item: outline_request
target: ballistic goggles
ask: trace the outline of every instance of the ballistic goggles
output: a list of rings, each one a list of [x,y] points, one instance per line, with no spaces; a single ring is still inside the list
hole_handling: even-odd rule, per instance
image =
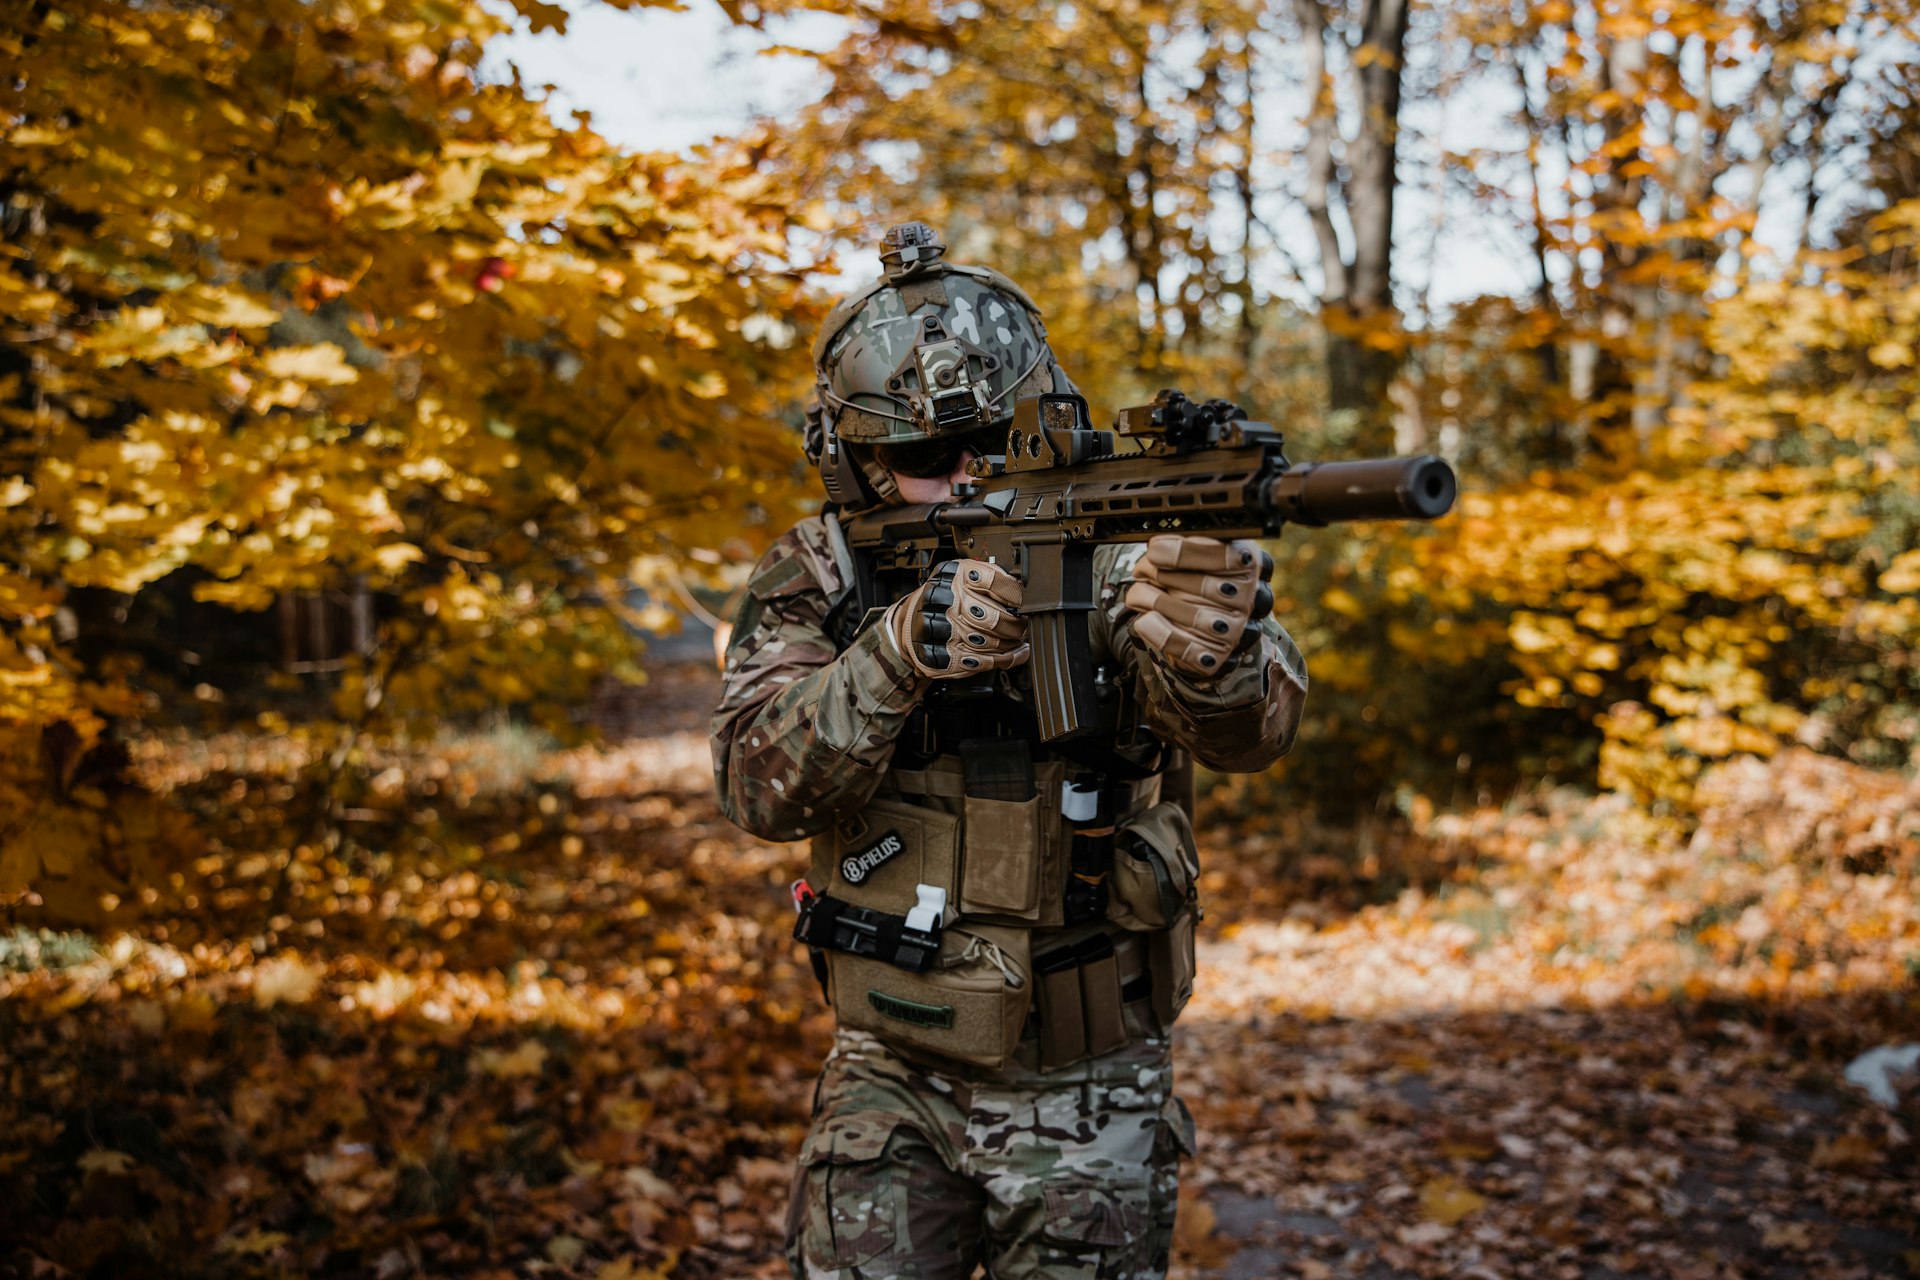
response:
[[[968,453],[978,456],[1004,451],[1007,431],[998,427],[989,427],[961,433],[905,442],[873,445],[876,460],[891,472],[910,478],[936,478],[950,475],[960,466],[963,456]]]

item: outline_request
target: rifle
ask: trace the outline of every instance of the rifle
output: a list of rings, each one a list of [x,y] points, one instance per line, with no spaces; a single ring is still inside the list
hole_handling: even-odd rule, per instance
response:
[[[1021,615],[1029,620],[1035,706],[1042,741],[1054,742],[1092,729],[1095,688],[1089,621],[1098,602],[1093,575],[1093,551],[1103,544],[1141,542],[1161,533],[1196,533],[1224,539],[1275,537],[1287,523],[1316,526],[1355,520],[1440,518],[1453,506],[1457,490],[1456,474],[1442,458],[1430,455],[1333,462],[1289,462],[1280,432],[1224,400],[1197,403],[1176,391],[1162,391],[1152,403],[1120,411],[1110,432],[1091,428],[1086,399],[1076,394],[1045,394],[1018,401],[1004,453],[975,458],[968,466],[969,481],[953,485],[954,501],[883,508],[851,517],[842,526],[863,578],[911,573],[916,582],[953,554],[990,560],[1012,569],[1025,583]]]

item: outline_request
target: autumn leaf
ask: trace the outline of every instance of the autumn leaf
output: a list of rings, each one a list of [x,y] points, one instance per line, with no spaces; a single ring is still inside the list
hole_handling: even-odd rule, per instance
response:
[[[548,1055],[546,1047],[537,1040],[527,1039],[513,1050],[507,1052],[484,1050],[475,1055],[475,1065],[486,1074],[504,1078],[529,1077],[541,1075]]]
[[[1441,1177],[1429,1181],[1420,1188],[1419,1201],[1422,1215],[1431,1222],[1450,1227],[1487,1206],[1487,1199],[1453,1177]]]
[[[185,313],[210,325],[239,328],[258,328],[275,323],[281,314],[278,310],[243,292],[232,288],[204,287],[187,291],[182,298]]]
[[[1896,369],[1913,364],[1914,355],[1913,349],[1905,342],[1890,340],[1876,345],[1869,350],[1868,357],[1873,363],[1883,369]]]
[[[277,349],[267,352],[261,360],[262,367],[271,375],[321,385],[343,385],[355,381],[359,376],[358,372],[345,363],[343,350],[337,344],[324,343],[308,346]]]
[[[1821,1169],[1858,1169],[1878,1164],[1883,1158],[1879,1146],[1866,1136],[1852,1132],[1819,1139],[1810,1159],[1813,1167]]]
[[[672,1273],[673,1261],[669,1260],[661,1267],[645,1266],[630,1255],[624,1255],[600,1267],[594,1274],[594,1280],[666,1280]]]
[[[1235,1242],[1217,1235],[1217,1212],[1198,1191],[1182,1186],[1175,1222],[1175,1243],[1180,1252],[1200,1266],[1213,1267],[1221,1265],[1235,1252]]]
[[[399,575],[407,565],[424,559],[424,554],[419,547],[406,543],[391,543],[375,549],[372,556],[383,572],[389,575]]]
[[[290,1243],[291,1237],[282,1232],[254,1230],[242,1234],[223,1237],[216,1247],[217,1252],[247,1256],[262,1256],[270,1254]]]
[[[1762,1244],[1766,1249],[1789,1250],[1800,1252],[1811,1251],[1815,1246],[1809,1226],[1805,1221],[1772,1225],[1766,1229],[1762,1236]]]
[[[530,22],[532,33],[537,34],[550,31],[564,34],[569,16],[565,7],[540,0],[511,0],[514,9]]]
[[[95,1148],[84,1153],[78,1161],[78,1167],[84,1172],[104,1174],[110,1176],[124,1176],[136,1166],[132,1157],[123,1152],[99,1148]]]
[[[324,969],[309,965],[297,955],[285,954],[263,962],[254,970],[253,997],[255,1004],[262,1008],[271,1008],[279,1004],[301,1004],[311,1000],[316,993],[324,975]]]
[[[1920,593],[1920,549],[1902,552],[1895,557],[1878,579],[1878,585],[1882,590],[1897,594]]]

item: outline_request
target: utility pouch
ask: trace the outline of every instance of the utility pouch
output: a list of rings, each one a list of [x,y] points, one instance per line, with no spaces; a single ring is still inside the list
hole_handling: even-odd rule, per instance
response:
[[[1088,1056],[1099,1056],[1121,1047],[1127,1042],[1119,967],[1112,940],[1102,933],[1090,939],[1079,948],[1081,984],[1086,1030]]]
[[[1196,909],[1182,911],[1170,927],[1148,935],[1148,967],[1151,977],[1152,1007],[1161,1029],[1171,1028],[1191,997],[1195,973],[1195,935]]]
[[[954,897],[959,849],[959,818],[936,808],[890,799],[873,799],[860,812],[849,815],[815,840],[811,879],[817,892],[855,907],[904,916],[923,900],[922,885],[942,891],[949,903]]]
[[[960,911],[969,914],[990,914],[1037,920],[1039,914],[1042,800],[1038,795],[1021,802],[969,797],[964,800],[965,857],[960,896]]]
[[[970,923],[943,929],[937,963],[923,972],[911,972],[863,955],[829,951],[830,996],[841,1026],[866,1031],[899,1046],[992,1069],[1004,1066],[1013,1057],[1033,999],[1028,929],[977,925]]]
[[[1196,842],[1186,812],[1174,801],[1162,801],[1122,824],[1116,839],[1106,917],[1123,928],[1138,931],[1164,930],[1196,903],[1199,865]]]

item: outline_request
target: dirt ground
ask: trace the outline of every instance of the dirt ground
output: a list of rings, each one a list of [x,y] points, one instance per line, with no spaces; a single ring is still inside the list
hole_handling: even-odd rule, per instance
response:
[[[831,1023],[789,930],[785,885],[804,864],[803,848],[748,839],[721,817],[710,794],[711,669],[691,665],[601,701],[606,745],[563,752],[455,744],[395,765],[384,793],[356,801],[353,844],[312,848],[289,835],[303,795],[268,743],[157,743],[142,765],[217,834],[184,881],[119,934],[44,940],[0,971],[0,1275],[580,1276],[608,1280],[774,1276],[786,1181]],[[1841,1077],[1864,1048],[1916,1036],[1907,792],[1805,761],[1728,779],[1725,803],[1688,845],[1590,798],[1560,797],[1397,835],[1407,885],[1390,893],[1342,868],[1382,838],[1217,799],[1202,826],[1209,897],[1198,993],[1178,1031],[1179,1082],[1202,1133],[1184,1182],[1177,1277],[1858,1277],[1920,1274],[1914,1100],[1882,1110]],[[1775,856],[1760,846],[1806,828]]]
[[[1200,952],[1199,997],[1178,1030],[1178,1075],[1203,1137],[1189,1176],[1177,1271],[1191,1280],[1416,1275],[1636,1278],[1920,1276],[1920,1169],[1906,1124],[1867,1105],[1837,1070],[1874,1028],[1920,1036],[1909,992],[1866,992],[1812,1001],[1627,1001],[1595,1007],[1551,989],[1464,1000],[1476,981],[1465,947],[1396,955],[1390,946],[1316,946],[1302,914],[1261,917],[1235,909],[1246,895],[1216,896]],[[1316,993],[1328,984],[1367,984],[1372,972],[1415,990],[1383,1017],[1340,1016]],[[698,679],[608,722],[697,732],[706,706]],[[1212,830],[1215,845],[1245,840],[1222,824]]]

